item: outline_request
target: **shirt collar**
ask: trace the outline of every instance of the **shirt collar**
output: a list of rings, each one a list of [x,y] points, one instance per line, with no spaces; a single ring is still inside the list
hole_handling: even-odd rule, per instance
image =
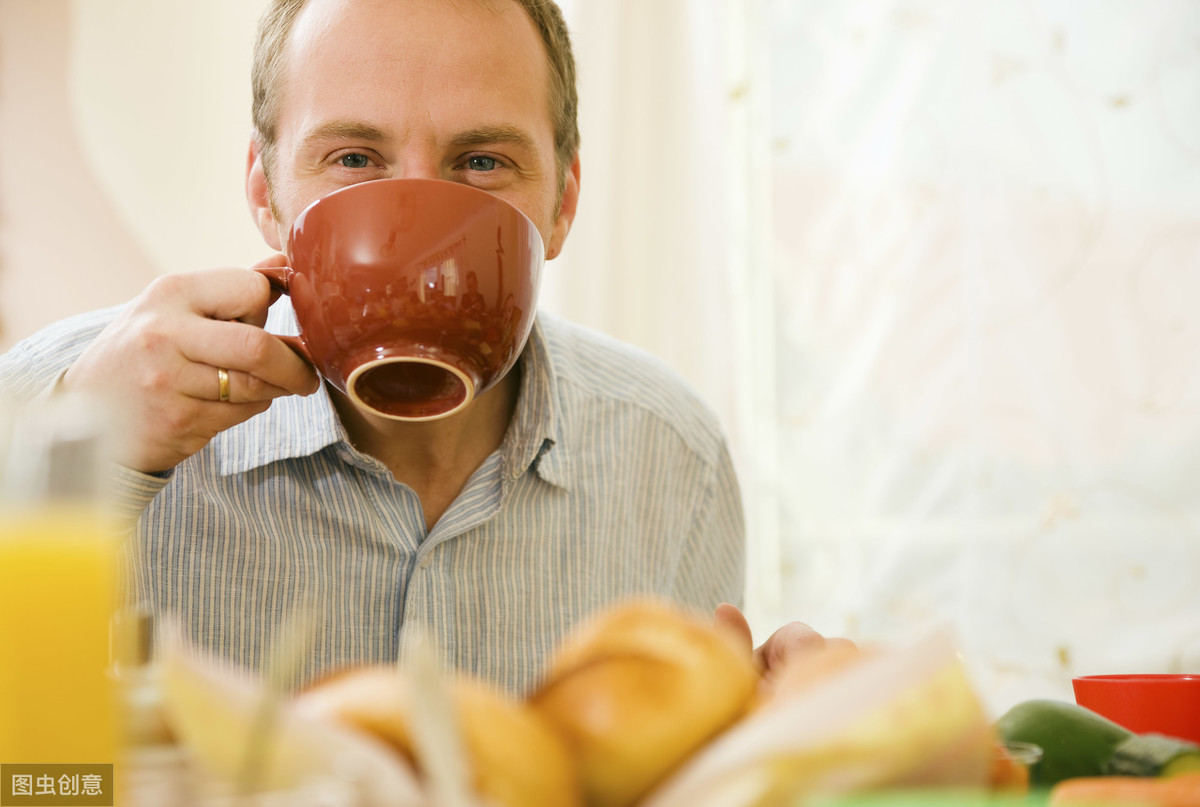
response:
[[[569,460],[565,443],[556,375],[543,328],[544,315],[539,312],[520,359],[521,383],[517,406],[502,448],[506,461],[508,479],[513,480],[531,468],[545,481],[566,489],[569,476]]]
[[[267,411],[217,435],[214,441],[223,475],[243,473],[273,462],[309,456],[329,447],[350,442],[323,383],[317,392],[308,396],[287,396],[275,400]],[[539,312],[520,359],[521,379],[518,401],[508,432],[500,449],[505,463],[507,480],[514,480],[531,467],[544,481],[566,488],[569,477],[569,462],[564,446],[555,374]],[[273,333],[293,335],[299,332],[289,300],[284,296],[271,309],[266,328]]]

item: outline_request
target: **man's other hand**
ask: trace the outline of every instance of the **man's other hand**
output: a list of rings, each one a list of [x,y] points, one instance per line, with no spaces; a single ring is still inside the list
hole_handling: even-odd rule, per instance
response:
[[[734,635],[743,645],[746,652],[751,654],[762,678],[763,685],[769,688],[787,666],[807,661],[832,650],[843,652],[857,647],[851,640],[843,638],[826,638],[806,624],[799,622],[791,622],[778,629],[759,647],[754,647],[751,628],[743,613],[737,607],[724,602],[715,609],[714,623]]]

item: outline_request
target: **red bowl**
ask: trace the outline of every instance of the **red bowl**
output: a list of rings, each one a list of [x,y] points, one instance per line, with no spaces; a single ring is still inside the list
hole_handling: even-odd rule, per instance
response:
[[[1129,675],[1100,675],[1077,677],[1072,680],[1076,702],[1136,733],[1156,733],[1200,743],[1200,675],[1186,674],[1133,674]]]

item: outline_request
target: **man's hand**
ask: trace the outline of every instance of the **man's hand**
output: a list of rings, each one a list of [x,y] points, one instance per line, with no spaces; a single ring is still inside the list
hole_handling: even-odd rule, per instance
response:
[[[122,431],[116,461],[142,472],[166,471],[201,449],[218,433],[266,410],[274,398],[293,394],[310,395],[320,385],[315,371],[283,342],[262,329],[273,294],[264,275],[243,269],[219,269],[195,273],[166,275],[153,282],[91,344],[62,378],[61,388],[93,394],[118,406]],[[228,370],[228,402],[220,401],[219,367]],[[283,266],[287,260],[279,254],[257,265]]]
[[[765,685],[769,686],[785,667],[803,659],[814,657],[832,649],[843,650],[856,648],[852,641],[842,638],[826,638],[806,624],[798,622],[789,623],[778,629],[759,648],[754,648],[751,628],[743,613],[736,607],[726,602],[717,607],[714,616],[715,624],[737,636],[743,643],[747,653],[751,653]]]

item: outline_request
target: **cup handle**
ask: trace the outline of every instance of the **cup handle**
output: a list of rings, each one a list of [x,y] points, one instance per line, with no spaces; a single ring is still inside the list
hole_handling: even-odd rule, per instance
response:
[[[279,294],[288,294],[288,276],[290,271],[290,267],[269,266],[257,266],[252,268],[267,278],[270,283],[273,292],[272,299],[272,303],[276,300]]]
[[[271,285],[272,293],[271,304],[275,302],[280,294],[289,294],[288,279],[290,272],[290,267],[264,266],[253,269],[266,277]],[[273,334],[307,362],[315,367],[316,363],[313,359],[308,349],[299,336]]]

